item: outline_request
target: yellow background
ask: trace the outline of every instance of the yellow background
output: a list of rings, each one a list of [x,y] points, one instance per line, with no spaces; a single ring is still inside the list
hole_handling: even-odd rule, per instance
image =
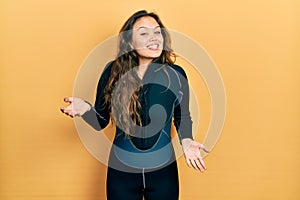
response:
[[[167,1],[147,0],[74,1],[2,0],[0,4],[0,67],[1,105],[0,126],[0,199],[6,200],[19,199],[25,200],[38,199],[90,200],[105,199],[105,179],[106,167],[91,156],[83,146],[79,138],[73,121],[60,113],[59,108],[65,105],[62,101],[63,97],[72,95],[74,81],[81,64],[91,50],[99,43],[118,32],[124,22],[131,14],[140,9],[145,9],[157,12],[167,27],[185,34],[192,38],[204,47],[217,65],[224,81],[227,97],[227,116],[222,134],[215,148],[205,159],[209,171],[202,174],[196,172],[186,166],[182,157],[179,160],[181,200],[210,199],[234,200],[239,199],[282,199],[293,200],[300,199],[300,162],[299,158],[300,130],[300,62],[299,58],[300,44],[300,33],[299,2],[295,0],[209,1]],[[203,108],[203,132],[207,127],[208,119],[205,115],[207,109]]]

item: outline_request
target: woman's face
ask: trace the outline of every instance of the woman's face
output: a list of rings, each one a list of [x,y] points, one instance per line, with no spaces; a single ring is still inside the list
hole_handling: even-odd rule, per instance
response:
[[[163,37],[161,31],[161,29],[159,25],[155,19],[149,16],[139,18],[133,25],[132,41],[131,46],[135,49],[139,56],[140,60],[143,59],[151,59],[151,60],[160,56],[162,52],[163,46]]]

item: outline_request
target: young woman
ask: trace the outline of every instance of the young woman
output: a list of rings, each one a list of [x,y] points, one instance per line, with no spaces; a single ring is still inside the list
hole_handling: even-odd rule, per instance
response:
[[[172,51],[170,36],[159,18],[156,14],[142,10],[135,13],[127,20],[121,29],[119,35],[118,54],[114,61],[108,63],[101,75],[97,89],[96,100],[94,106],[82,99],[75,97],[68,97],[63,100],[71,104],[60,110],[70,117],[80,116],[96,130],[104,129],[111,119],[116,125],[116,133],[110,154],[107,176],[107,199],[112,200],[141,200],[144,196],[145,200],[157,200],[162,199],[177,200],[179,195],[178,173],[176,159],[171,140],[170,130],[172,118],[180,140],[188,166],[202,172],[207,169],[200,155],[200,149],[209,152],[203,145],[193,140],[192,135],[192,122],[189,110],[189,89],[185,71],[179,66],[174,64],[175,55]]]

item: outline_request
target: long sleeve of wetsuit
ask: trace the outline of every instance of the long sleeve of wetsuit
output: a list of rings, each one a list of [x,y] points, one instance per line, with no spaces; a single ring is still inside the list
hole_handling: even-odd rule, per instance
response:
[[[110,61],[106,66],[99,80],[97,87],[96,98],[94,106],[92,106],[89,102],[85,101],[91,105],[91,109],[83,114],[82,116],[83,120],[91,126],[96,130],[100,131],[100,130],[105,128],[108,124],[110,119],[110,114],[109,105],[105,104],[105,98],[104,100],[105,90],[104,92],[107,83],[109,79],[112,65]]]
[[[189,88],[187,76],[185,72],[181,67],[177,65],[173,65],[173,67],[178,73],[179,71],[179,76],[181,83],[181,94],[179,95],[179,99],[176,100],[177,102],[174,109],[174,121],[173,121],[175,126],[181,143],[182,139],[186,138],[190,138],[193,139],[192,132],[192,121],[189,108]]]

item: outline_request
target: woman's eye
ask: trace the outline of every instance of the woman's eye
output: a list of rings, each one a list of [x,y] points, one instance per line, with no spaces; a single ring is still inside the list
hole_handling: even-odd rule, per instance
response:
[[[147,33],[145,32],[141,33],[139,34],[141,35],[147,35]]]
[[[161,34],[161,31],[155,31],[155,34]]]

